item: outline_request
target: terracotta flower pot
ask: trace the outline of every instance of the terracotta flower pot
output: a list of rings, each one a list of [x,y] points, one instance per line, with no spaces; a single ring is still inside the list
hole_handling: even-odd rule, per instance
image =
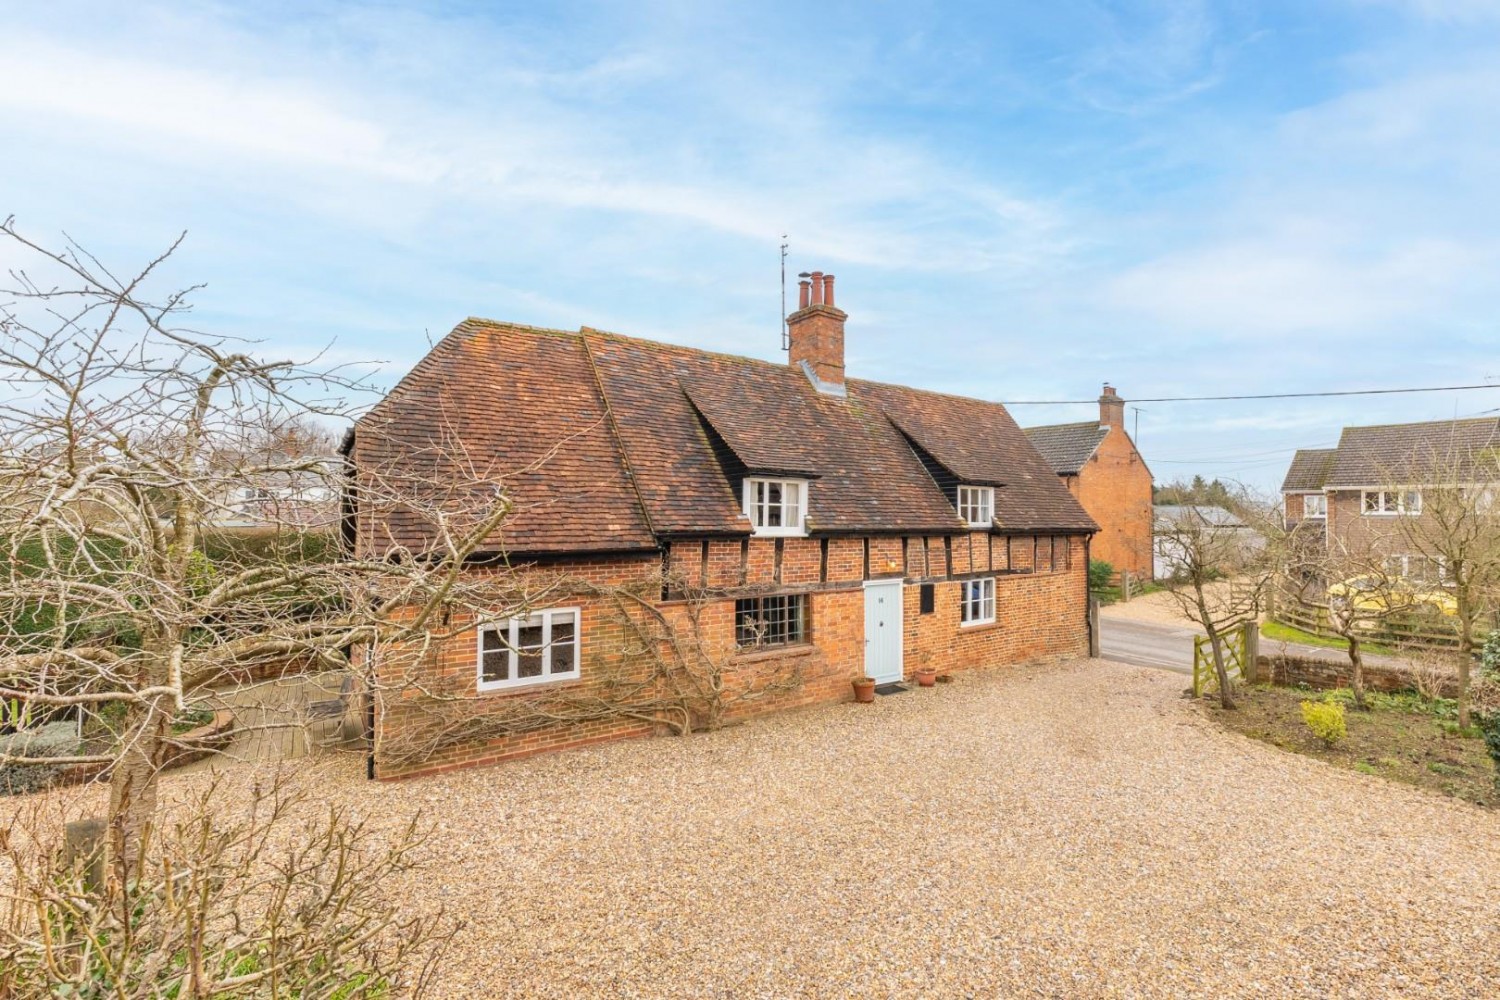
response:
[[[868,678],[854,678],[852,682],[856,702],[863,703],[872,703],[874,699],[875,680]]]
[[[931,669],[923,669],[916,672],[916,679],[920,687],[931,687],[935,685],[937,676],[936,671]]]

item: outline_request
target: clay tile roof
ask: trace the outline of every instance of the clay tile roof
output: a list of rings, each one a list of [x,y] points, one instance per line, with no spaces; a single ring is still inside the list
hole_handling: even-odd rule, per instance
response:
[[[1455,466],[1461,479],[1481,460],[1492,470],[1496,451],[1500,446],[1500,422],[1495,417],[1377,426],[1344,428],[1326,487],[1351,488],[1396,484],[1418,485],[1430,481],[1435,468]],[[1493,472],[1475,473],[1482,478],[1492,478]]]
[[[1108,427],[1096,421],[1033,427],[1024,429],[1026,436],[1058,474],[1077,475],[1108,434]]]
[[[746,535],[751,531],[736,491],[746,474],[779,474],[809,479],[808,528],[813,533],[935,533],[962,530],[953,501],[927,462],[933,459],[960,481],[995,485],[998,526],[1015,532],[1090,532],[1097,528],[999,404],[851,379],[845,397],[824,396],[791,366],[674,346],[592,330],[565,333],[469,319],[446,338],[355,429],[353,453],[356,466],[408,464],[430,478],[455,467],[448,453],[482,457],[519,505],[497,542],[512,553],[641,549],[673,536]],[[379,515],[386,530],[414,546],[422,531],[414,516],[397,511]]]
[[[1295,453],[1281,488],[1285,492],[1321,491],[1325,486],[1336,455],[1336,449],[1302,449]]]
[[[356,424],[351,455],[357,467],[374,476],[400,476],[402,489],[420,490],[420,483],[494,481],[517,505],[492,546],[514,552],[558,552],[655,548],[655,540],[626,475],[584,347],[578,335],[470,319],[453,330],[387,396]],[[430,531],[427,520],[412,509],[382,509],[379,539],[365,535],[362,540],[382,551],[390,541],[416,549],[427,547]],[[452,497],[453,504],[482,504],[484,497]]]
[[[963,483],[1001,485],[995,491],[996,520],[1002,528],[1017,531],[1095,531],[1098,527],[1072,496],[1001,404],[898,386],[851,380],[850,387],[882,408],[894,425]]]

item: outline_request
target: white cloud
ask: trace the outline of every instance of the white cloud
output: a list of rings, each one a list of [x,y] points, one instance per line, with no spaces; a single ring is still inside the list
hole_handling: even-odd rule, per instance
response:
[[[660,126],[579,108],[575,95],[659,78],[661,61],[642,51],[613,54],[568,70],[519,66],[475,73],[472,88],[494,100],[446,99],[444,90],[393,90],[381,81],[378,66],[344,71],[338,78],[306,75],[307,59],[288,58],[282,71],[252,36],[204,46],[211,53],[240,52],[214,67],[179,58],[124,57],[17,32],[0,62],[0,113],[24,129],[51,132],[63,120],[88,133],[90,146],[156,159],[177,173],[239,178],[328,211],[420,226],[428,200],[465,201],[482,212],[543,204],[570,210],[631,214],[758,241],[795,229],[801,251],[826,259],[889,268],[1030,271],[1067,248],[1057,210],[956,170],[919,146],[843,133],[808,109],[796,129],[767,137],[766,150],[739,158],[711,155],[713,135],[694,146],[685,135],[655,133]],[[738,115],[750,130],[766,128],[762,97],[742,94],[721,128],[731,134]]]
[[[1462,245],[1438,240],[1416,240],[1388,253],[1370,253],[1358,247],[1314,242],[1301,226],[1288,226],[1279,234],[1263,238],[1219,243],[1202,249],[1169,255],[1126,270],[1108,284],[1104,299],[1110,306],[1138,313],[1174,327],[1234,335],[1296,336],[1309,332],[1361,335],[1406,324],[1442,305],[1456,287],[1479,270],[1483,261]]]
[[[227,73],[219,75],[53,45],[36,37],[9,38],[6,57],[0,60],[0,108],[42,122],[60,116],[88,121],[90,128],[105,128],[118,140],[152,146],[169,155],[183,155],[183,142],[208,150],[320,167],[360,171],[408,181],[431,181],[440,173],[436,161],[395,147],[388,132],[377,124],[343,113],[294,84]]]

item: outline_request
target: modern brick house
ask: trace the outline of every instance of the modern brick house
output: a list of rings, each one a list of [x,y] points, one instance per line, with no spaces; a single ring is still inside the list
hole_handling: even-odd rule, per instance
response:
[[[1129,572],[1137,579],[1150,579],[1153,573],[1152,474],[1124,426],[1124,402],[1113,387],[1106,385],[1099,399],[1100,420],[1026,428],[1025,434],[1101,529],[1092,542],[1092,557],[1112,564],[1117,572]]]
[[[1500,420],[1486,418],[1344,428],[1336,448],[1297,451],[1282,485],[1286,522],[1316,534],[1320,525],[1324,547],[1352,553],[1371,553],[1384,558],[1387,572],[1419,581],[1439,581],[1444,571],[1421,556],[1410,553],[1400,525],[1404,518],[1423,517],[1423,492],[1442,483],[1487,491],[1494,487],[1492,470],[1496,448],[1500,448]]]
[[[495,481],[517,508],[474,562],[472,573],[552,574],[569,580],[524,616],[479,629],[448,621],[449,638],[399,667],[377,655],[373,769],[378,778],[423,773],[663,730],[661,720],[599,708],[647,665],[637,654],[636,634],[601,588],[633,588],[665,622],[693,617],[698,642],[722,654],[726,685],[771,675],[796,678],[732,706],[731,717],[850,697],[852,676],[898,683],[926,664],[945,671],[1088,653],[1086,562],[1094,523],[1001,405],[845,377],[845,313],[835,306],[832,274],[802,281],[800,308],[788,318],[790,364],[729,356],[592,330],[559,331],[471,319],[459,324],[356,426],[345,446],[354,472],[345,529],[358,552],[377,555],[394,544],[419,551],[432,528],[400,516],[377,518],[359,508],[359,484],[370,468],[440,470],[454,451],[495,464]],[[470,739],[435,738],[421,760],[386,751],[413,732],[435,729],[437,716],[471,720]],[[522,715],[543,700],[567,707],[550,718],[485,729],[485,720]],[[422,691],[398,690],[397,670],[420,679]]]

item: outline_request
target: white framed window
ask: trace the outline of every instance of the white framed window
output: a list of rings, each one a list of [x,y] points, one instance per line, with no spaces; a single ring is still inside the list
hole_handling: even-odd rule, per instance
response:
[[[479,628],[478,635],[477,685],[480,692],[521,687],[556,681],[579,678],[580,612],[579,608],[561,608],[542,611]]]
[[[970,527],[988,527],[992,525],[994,517],[994,489],[989,487],[959,486],[957,494],[959,516]]]
[[[963,625],[974,625],[992,623],[995,619],[995,595],[994,591],[995,579],[991,578],[961,581],[961,620]]]
[[[1362,492],[1362,510],[1365,515],[1376,515],[1421,514],[1421,492],[1417,490],[1375,490]]]
[[[1444,584],[1450,582],[1445,558],[1420,555],[1401,554],[1385,557],[1383,569],[1388,576],[1422,584]]]
[[[758,535],[805,535],[804,525],[806,511],[807,483],[802,480],[747,478],[744,483],[743,501],[744,509]]]
[[[1308,518],[1326,518],[1327,510],[1327,497],[1322,494],[1308,494],[1303,497],[1303,517]]]

